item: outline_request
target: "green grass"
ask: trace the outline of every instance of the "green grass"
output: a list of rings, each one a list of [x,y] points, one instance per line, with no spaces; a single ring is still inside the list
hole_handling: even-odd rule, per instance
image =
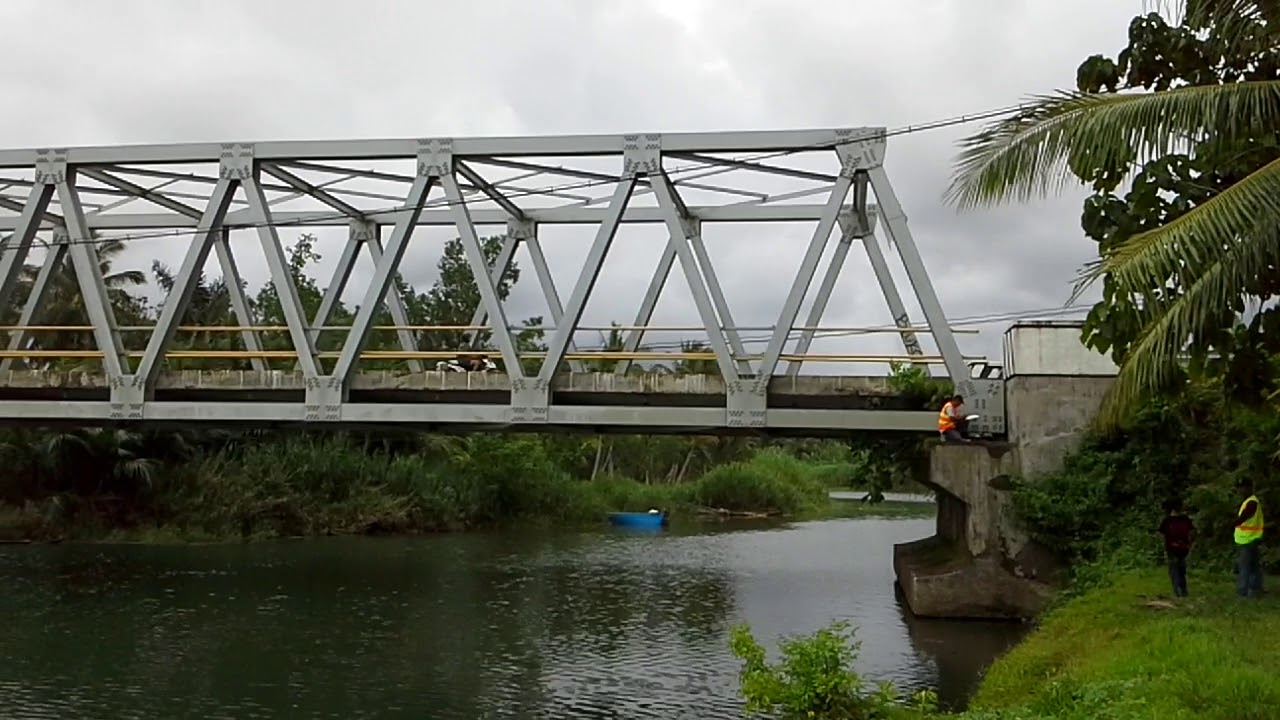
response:
[[[1272,720],[1280,716],[1280,610],[1276,597],[1244,600],[1235,597],[1231,578],[1219,575],[1191,577],[1192,598],[1170,600],[1167,576],[1157,570],[1122,575],[1110,584],[1075,597],[1048,613],[1028,639],[994,664],[964,717],[972,720],[1042,718],[1049,720],[1083,720],[1102,717],[1112,720]]]

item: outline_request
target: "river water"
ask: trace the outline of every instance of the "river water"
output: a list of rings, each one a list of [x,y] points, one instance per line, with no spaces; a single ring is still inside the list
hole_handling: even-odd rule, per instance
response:
[[[110,545],[0,547],[0,715],[6,718],[335,718],[737,718],[737,663],[727,649],[728,629],[745,621],[769,648],[781,634],[813,631],[838,618],[856,623],[863,646],[858,668],[871,679],[891,679],[901,688],[935,687],[949,704],[961,704],[991,660],[1018,639],[1021,629],[1001,624],[924,621],[909,618],[893,592],[892,544],[932,534],[933,519],[858,518],[794,523],[760,522],[679,527],[659,534],[615,531],[508,532],[411,538],[332,538],[253,544],[178,546]]]

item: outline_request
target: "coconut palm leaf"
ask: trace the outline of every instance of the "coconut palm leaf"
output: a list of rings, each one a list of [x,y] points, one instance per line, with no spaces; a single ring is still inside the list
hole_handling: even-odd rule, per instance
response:
[[[1266,226],[1255,225],[1245,239],[1237,241],[1210,261],[1179,297],[1148,323],[1126,357],[1115,382],[1100,410],[1098,420],[1104,428],[1118,425],[1149,389],[1161,387],[1172,379],[1177,371],[1177,359],[1191,336],[1206,329],[1212,316],[1231,306],[1241,296],[1241,288],[1259,275],[1280,267],[1280,214],[1267,215]],[[1155,232],[1172,228],[1172,224]]]
[[[1165,91],[1086,94],[1072,91],[1034,98],[1025,109],[962,141],[956,170],[946,194],[947,201],[963,209],[1012,201],[1024,202],[1060,189],[1069,177],[1069,162],[1086,159],[1094,166],[1122,168],[1167,154],[1211,133],[1224,139],[1249,137],[1273,131],[1280,116],[1280,81],[1258,81],[1209,86],[1191,86]]]

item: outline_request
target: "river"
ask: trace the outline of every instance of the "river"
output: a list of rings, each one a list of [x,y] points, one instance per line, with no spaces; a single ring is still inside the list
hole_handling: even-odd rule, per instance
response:
[[[593,718],[740,718],[736,662],[727,649],[728,628],[744,620],[770,648],[780,634],[813,631],[838,618],[856,623],[863,645],[858,667],[869,679],[891,679],[901,688],[935,687],[950,705],[962,704],[986,666],[1020,637],[1021,628],[1002,624],[925,621],[910,618],[894,595],[891,545],[931,534],[933,519],[856,518],[792,523],[759,522],[675,527],[663,533],[510,531],[413,538],[327,538],[252,544],[171,546],[131,545],[10,546],[0,549],[0,707],[5,718],[237,718]]]

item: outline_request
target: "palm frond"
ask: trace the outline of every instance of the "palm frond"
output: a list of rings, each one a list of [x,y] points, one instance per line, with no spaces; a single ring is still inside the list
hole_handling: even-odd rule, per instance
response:
[[[1109,275],[1124,292],[1137,292],[1163,286],[1171,276],[1197,272],[1217,261],[1220,255],[1242,242],[1263,242],[1257,236],[1258,218],[1280,218],[1280,158],[1257,170],[1201,205],[1165,225],[1132,237],[1100,260],[1086,265],[1076,283],[1077,293],[1104,275]]]
[[[1254,231],[1222,252],[1190,283],[1185,292],[1148,324],[1125,358],[1113,386],[1102,403],[1097,422],[1102,428],[1113,428],[1122,422],[1147,393],[1163,386],[1175,376],[1179,356],[1190,338],[1211,324],[1211,319],[1240,298],[1243,288],[1250,280],[1280,265],[1280,216],[1271,215],[1265,227],[1255,227]]]
[[[1259,81],[1207,86],[1191,86],[1165,91],[1086,94],[1071,92],[1033,98],[1026,110],[1000,121],[963,140],[955,172],[945,195],[946,201],[962,208],[1034,199],[1060,189],[1068,178],[1068,162],[1088,160],[1090,165],[1119,168],[1164,155],[1194,139],[1211,133],[1224,138],[1242,138],[1271,132],[1280,113],[1280,81]]]

